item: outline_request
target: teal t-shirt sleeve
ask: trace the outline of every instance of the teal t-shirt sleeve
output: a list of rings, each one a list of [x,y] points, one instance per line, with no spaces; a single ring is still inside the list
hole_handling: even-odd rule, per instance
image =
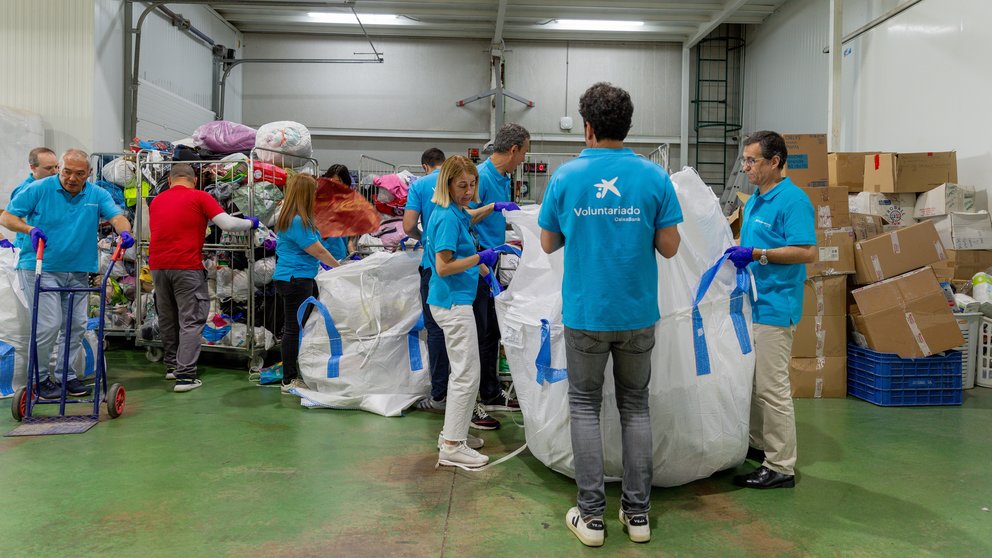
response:
[[[287,232],[290,239],[300,247],[300,249],[305,251],[306,248],[321,240],[317,230],[308,229],[303,226],[302,221],[299,217],[295,217],[290,228]]]
[[[673,226],[683,222],[683,216],[679,202],[670,178],[665,175],[662,189],[661,204],[655,222],[655,229],[661,229]]]
[[[23,218],[31,212],[38,202],[42,188],[25,188],[14,197],[10,201],[7,206],[6,211],[19,218]]]
[[[421,191],[422,190],[417,183],[419,180],[413,184],[409,192],[405,209],[420,212],[422,212]]]
[[[794,204],[794,210],[786,211],[784,215],[785,244],[791,246],[816,245],[814,209],[810,200],[803,192],[800,196],[796,196]]]
[[[553,177],[545,191],[538,218],[538,225],[543,229],[553,233],[561,233],[560,224],[557,211],[557,182]]]
[[[459,230],[458,224],[453,214],[449,212],[445,212],[440,215],[435,215],[432,219],[432,225],[434,218],[438,220],[434,230],[434,234],[430,239],[431,246],[435,253],[447,250],[457,253]]]
[[[98,198],[99,211],[101,219],[107,220],[123,213],[113,200],[111,195],[105,190],[96,186],[91,184],[86,187],[98,188],[96,191]]]

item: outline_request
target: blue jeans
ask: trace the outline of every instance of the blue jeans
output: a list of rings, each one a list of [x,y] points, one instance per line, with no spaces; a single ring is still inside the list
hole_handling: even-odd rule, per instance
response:
[[[649,386],[651,375],[651,355],[655,342],[653,325],[643,329],[618,331],[589,331],[564,328],[569,386],[568,390],[571,438],[578,490],[577,505],[583,518],[603,516],[606,505],[603,465],[603,450],[600,416],[607,360],[612,353],[616,401],[621,420],[623,470],[621,509],[630,515],[649,512],[653,469],[653,445],[649,409]]]
[[[43,292],[39,295],[37,314],[37,328],[36,337],[40,382],[50,377],[49,357],[52,353],[58,338],[65,338],[59,334],[64,332],[65,317],[68,313],[69,305],[69,293]],[[66,375],[67,381],[78,377],[72,367],[76,362],[82,349],[81,340],[85,332],[88,315],[88,293],[75,293],[73,303],[72,328],[69,341],[69,368]],[[88,274],[84,272],[42,272],[41,277],[42,288],[89,288]],[[34,270],[17,269],[22,289],[29,305],[33,305],[34,297],[35,277]],[[60,344],[57,349],[57,362],[54,381],[61,382],[62,378],[64,358],[64,345]]]
[[[427,348],[430,362],[431,396],[436,402],[445,399],[450,371],[448,355],[446,350],[444,332],[433,317],[427,299],[429,291],[429,284],[432,273],[431,268],[419,268],[420,276],[420,292],[425,328],[427,332]]]

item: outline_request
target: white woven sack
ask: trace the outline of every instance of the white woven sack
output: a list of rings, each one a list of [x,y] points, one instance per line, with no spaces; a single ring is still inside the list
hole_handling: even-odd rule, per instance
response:
[[[20,387],[26,385],[26,373],[28,361],[28,345],[30,337],[31,315],[15,268],[18,257],[18,249],[0,249],[0,341],[13,349],[4,355],[8,358],[13,357],[13,366],[8,370],[0,373],[0,398],[10,397]]]
[[[360,409],[386,416],[399,416],[403,410],[428,394],[430,387],[428,355],[426,349],[426,333],[422,328],[418,265],[422,254],[411,251],[391,253],[376,253],[360,261],[319,273],[317,279],[320,292],[319,302],[302,330],[298,369],[310,390],[297,390],[303,406],[348,409]],[[331,319],[339,339],[335,345],[331,343],[333,332],[328,332],[327,317]]]
[[[700,306],[712,372],[698,376],[693,344],[692,301],[701,276],[733,241],[715,195],[690,168],[672,176],[686,222],[678,226],[683,239],[677,255],[669,261],[659,257],[659,307],[662,318],[656,325],[656,345],[653,352],[650,404],[654,453],[654,485],[676,487],[741,463],[747,450],[750,394],[753,376],[753,351],[743,355],[729,313],[729,300],[735,278],[732,264],[723,266]],[[541,319],[549,321],[550,345],[550,368],[564,377],[566,370],[561,320],[562,250],[547,256],[539,247],[538,206],[508,213],[507,220],[523,238],[524,250],[511,285],[495,301],[504,345],[523,415],[528,448],[545,466],[574,477],[574,463],[571,449],[566,379],[538,382],[537,357],[542,345]],[[607,364],[602,420],[605,474],[613,481],[622,477],[620,420],[616,405],[611,361]],[[744,303],[745,328],[750,331],[750,304]]]
[[[259,128],[256,135],[256,147],[276,151],[298,157],[310,157],[313,153],[311,136],[309,130],[302,124],[292,121],[276,121],[264,125]],[[255,151],[259,159],[266,162],[283,162],[280,154],[262,150]]]

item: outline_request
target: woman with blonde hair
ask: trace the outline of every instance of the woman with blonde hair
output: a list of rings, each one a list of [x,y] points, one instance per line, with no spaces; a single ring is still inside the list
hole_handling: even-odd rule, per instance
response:
[[[426,231],[429,263],[432,270],[427,301],[431,312],[444,334],[450,369],[443,431],[439,439],[439,464],[469,467],[482,467],[490,459],[469,446],[480,447],[479,440],[470,440],[468,431],[481,374],[477,329],[472,304],[476,297],[479,274],[487,275],[498,256],[493,250],[479,251],[475,240],[469,229],[472,219],[467,210],[472,201],[478,202],[478,170],[470,160],[462,156],[452,156],[442,165],[432,200],[436,207],[433,212]]]
[[[273,278],[276,291],[282,298],[284,323],[281,344],[283,363],[282,392],[287,393],[293,387],[306,388],[306,384],[299,378],[297,365],[299,348],[299,325],[297,321],[297,312],[301,304],[309,297],[318,295],[315,279],[320,262],[333,268],[339,266],[339,261],[333,257],[323,245],[314,220],[314,205],[317,182],[314,176],[307,174],[297,174],[290,179],[284,189],[284,197],[274,229],[277,236],[276,250],[277,262]]]

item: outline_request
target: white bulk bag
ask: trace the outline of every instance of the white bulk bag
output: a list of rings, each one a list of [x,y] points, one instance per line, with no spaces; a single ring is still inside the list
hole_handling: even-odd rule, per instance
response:
[[[311,135],[308,129],[302,124],[292,121],[276,121],[264,125],[259,128],[256,135],[256,147],[277,151],[294,156],[308,158],[313,154]],[[275,153],[259,149],[256,153],[259,159],[266,162],[275,162],[285,158],[279,153]]]
[[[82,350],[79,352],[75,363],[71,363],[71,368],[76,374],[79,379],[82,379],[94,377],[96,370],[96,358],[98,354],[98,338],[95,329],[87,329],[84,334],[81,340]],[[55,345],[49,360],[49,371],[54,375],[60,369],[59,362],[61,347]],[[106,371],[106,358],[104,355],[104,365]],[[91,327],[88,323],[86,327]],[[60,376],[58,381],[62,381]]]
[[[386,416],[399,416],[403,410],[428,394],[430,388],[429,369],[419,292],[419,264],[422,254],[418,251],[400,251],[392,253],[376,253],[360,261],[319,273],[316,279],[320,290],[319,301],[311,297],[304,306],[313,305],[314,309],[302,330],[298,369],[310,390],[296,390],[304,406],[364,410]]]
[[[654,485],[678,486],[741,463],[747,450],[749,409],[754,359],[750,344],[750,307],[738,293],[740,324],[749,352],[744,355],[729,310],[737,274],[730,263],[723,264],[698,308],[705,336],[700,338],[702,348],[708,349],[709,374],[698,375],[706,370],[704,359],[697,368],[692,305],[701,276],[732,242],[731,233],[714,194],[690,168],[672,176],[685,219],[679,226],[682,241],[677,255],[669,261],[658,256],[660,320],[656,326],[650,401],[654,454]],[[570,440],[566,368],[561,311],[562,250],[548,256],[540,248],[537,206],[505,214],[524,242],[524,250],[510,287],[495,299],[504,346],[524,418],[527,446],[538,459],[556,471],[574,477],[574,464]],[[622,477],[620,420],[616,405],[611,359],[607,365],[601,421],[603,432],[605,473],[612,481]],[[537,366],[543,345],[546,353]],[[542,334],[550,339],[542,345]]]
[[[20,387],[26,385],[26,373],[28,362],[28,346],[30,337],[31,317],[27,301],[24,296],[15,267],[18,259],[18,249],[0,249],[0,398],[10,397]]]

